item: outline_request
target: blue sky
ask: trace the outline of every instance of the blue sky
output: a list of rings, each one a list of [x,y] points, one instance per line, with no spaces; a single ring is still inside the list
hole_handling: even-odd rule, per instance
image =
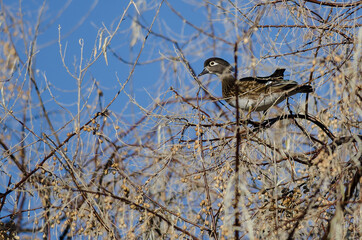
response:
[[[74,66],[78,66],[81,55],[80,41],[84,43],[83,58],[83,68],[92,57],[94,46],[98,46],[97,35],[100,29],[114,30],[128,2],[124,0],[109,0],[97,1],[83,0],[65,1],[51,0],[45,2],[37,39],[34,67],[37,82],[47,111],[56,113],[51,118],[56,129],[60,128],[77,113],[77,82],[67,72],[62,63],[58,41],[60,27],[62,53],[66,47],[66,64],[72,73],[79,72]],[[224,43],[220,38],[233,43],[237,36],[243,36],[250,26],[245,17],[254,18],[255,9],[247,9],[252,5],[240,1],[245,10],[245,16],[240,16],[237,11],[226,12],[219,10],[215,6],[209,5],[213,12],[212,18],[214,29],[210,29],[210,21],[203,1],[188,1],[170,0],[169,2],[176,11],[180,12],[185,19],[207,33],[214,31],[218,39],[214,39],[183,22],[164,2],[152,30],[178,42],[187,59],[197,74],[202,71],[204,60],[215,55],[233,62],[233,46]],[[151,34],[147,39],[139,61],[142,65],[137,65],[130,81],[124,91],[135,99],[140,106],[129,102],[129,97],[123,91],[109,109],[115,114],[111,120],[117,123],[134,124],[144,113],[140,108],[149,109],[154,103],[153,99],[159,97],[163,100],[174,100],[168,89],[172,86],[183,96],[196,97],[198,86],[183,64],[171,58],[178,57],[175,45],[171,42]],[[287,78],[302,83],[308,81],[309,70],[314,59],[312,51],[290,56],[261,58],[269,55],[298,50],[310,47],[307,43],[319,33],[306,29],[259,28],[249,42],[241,42],[239,48],[239,76],[257,74],[261,76],[270,74],[277,68],[287,68],[286,74]],[[109,103],[126,80],[132,68],[132,64],[127,64],[114,57],[111,51],[107,51],[107,63],[102,55],[88,70],[82,85],[82,103],[87,99],[87,95],[95,81],[103,94],[101,101],[103,107]],[[111,49],[120,57],[128,62],[133,62],[137,56],[147,33],[147,29],[140,29],[139,38],[131,45],[135,35],[131,28],[133,18],[137,18],[144,26],[149,27],[156,13],[160,0],[134,1],[141,15],[134,6],[130,6],[125,18],[110,45]],[[22,12],[26,28],[33,33],[43,1],[29,0],[22,2]],[[287,15],[285,20],[285,8],[266,11],[261,24],[294,24],[295,16]],[[319,103],[327,102],[331,97],[329,74],[319,79],[313,84],[318,94],[326,99],[318,99]],[[93,89],[88,102],[90,110],[82,110],[81,125],[101,110],[97,102],[97,91]],[[221,84],[215,76],[202,76],[201,80],[215,96],[221,97]],[[44,122],[35,120],[32,125],[34,132],[50,134],[49,128]],[[19,1],[5,0],[4,4],[10,14],[18,15]],[[16,48],[23,61],[26,61],[25,48],[22,39],[14,37]],[[190,121],[198,121],[195,109],[187,108],[187,112],[178,111],[180,116],[187,115]],[[212,103],[207,103],[205,108],[211,111],[210,115],[218,117],[225,110],[224,105],[219,112]],[[31,91],[34,105],[33,116],[41,113],[35,91]],[[15,121],[9,121],[3,131],[10,131],[22,127]],[[61,141],[65,139],[67,133],[74,130],[74,126],[71,122],[65,130],[60,131]],[[29,169],[33,168],[42,156],[33,156],[29,154]],[[18,76],[17,83],[29,83],[23,68]],[[150,117],[151,121],[144,125],[146,130],[153,130],[158,119]],[[17,116],[22,116],[23,105],[19,104],[15,108]],[[115,139],[115,132],[110,126],[106,131],[111,139]],[[165,109],[182,108],[183,103],[165,106]],[[29,135],[27,144],[34,144],[38,140]],[[15,171],[12,181],[16,182],[21,176]],[[159,115],[167,117],[169,112],[159,110]],[[251,66],[252,54],[256,60],[255,68]],[[318,11],[318,5],[309,4],[311,9]],[[320,11],[323,17],[327,17],[328,11]],[[4,182],[8,182],[8,176],[2,175]],[[224,8],[234,9],[225,2]],[[338,41],[340,36],[331,34]],[[193,132],[186,137],[195,137]],[[84,133],[84,143],[88,140]],[[48,146],[43,146],[46,154]],[[302,99],[299,94],[295,99]],[[131,135],[129,141],[134,142]],[[105,32],[103,39],[108,36]],[[310,100],[311,107],[314,101]],[[86,155],[87,145],[84,149]]]
[[[98,32],[104,26],[110,30],[114,28],[129,1],[70,1],[68,6],[62,1],[47,1],[41,19],[40,32],[37,43],[36,63],[35,67],[38,72],[37,78],[44,90],[45,88],[44,77],[52,84],[52,91],[58,101],[70,106],[76,98],[76,82],[68,74],[62,64],[59,52],[58,37],[60,26],[61,30],[63,52],[66,45],[66,63],[72,72],[74,68],[73,63],[79,63],[80,55],[80,40],[84,41],[84,63],[91,58],[92,52]],[[162,67],[159,61],[151,64],[137,66],[131,80],[125,90],[134,97],[137,101],[145,106],[153,102],[148,96],[149,92],[155,98],[159,92],[164,92],[171,86],[178,89],[186,86],[195,87],[195,82],[180,63],[177,64],[178,76],[166,74],[162,76],[161,67],[170,68],[174,66],[172,61],[165,59]],[[187,58],[197,73],[201,71],[205,59],[214,55],[214,50],[209,47],[212,40],[204,36],[197,37],[193,40],[197,31],[186,24],[164,3],[153,27],[155,32],[180,41]],[[143,39],[147,31],[142,28],[140,37],[134,46],[130,46],[132,39],[132,18],[137,18],[145,27],[150,25],[160,1],[148,1],[147,6],[140,1],[136,2],[141,15],[131,6],[120,28],[110,46],[118,55],[127,61],[133,62],[139,52]],[[122,82],[126,79],[131,69],[131,65],[126,64],[113,57],[111,52],[108,52],[108,66],[102,57],[90,68],[84,79],[83,87],[90,87],[93,80],[97,81],[100,88],[104,93],[103,103],[108,103],[120,87],[117,78]],[[273,46],[268,41],[269,37],[282,45],[297,46],[301,42],[288,35],[279,34],[278,29],[263,29],[253,39],[253,53],[257,59],[264,55],[273,54]],[[151,61],[162,57],[176,56],[173,44],[150,34],[139,62]],[[190,22],[196,26],[210,33],[206,12],[202,5],[192,5],[182,1],[170,1],[170,4]],[[291,64],[289,57],[275,59],[271,58],[257,62],[256,75],[268,75],[277,67],[287,67],[286,75],[299,82],[307,80],[293,75],[292,68],[298,68],[298,62]],[[247,21],[243,22],[236,18],[238,25],[233,31],[232,23],[226,23],[221,12],[214,19],[216,35],[231,42],[235,41],[236,34],[243,35],[243,31],[247,30],[250,25]],[[24,17],[31,26],[35,24],[39,10],[42,5],[42,1],[23,1]],[[250,69],[250,54],[248,50],[248,44],[240,44],[239,75],[244,76],[252,73]],[[233,62],[233,48],[217,40],[215,55]],[[122,103],[129,98],[122,93],[111,108],[117,111],[123,108]],[[214,85],[210,86],[215,95],[221,96],[220,86],[214,76]],[[278,21],[278,15],[267,12],[266,23],[273,21]],[[45,89],[42,96],[48,100],[48,106],[55,104]],[[17,44],[21,51],[22,44],[20,40]],[[304,60],[304,65],[312,60]],[[203,82],[209,79],[204,77]],[[282,49],[277,45],[277,50]]]

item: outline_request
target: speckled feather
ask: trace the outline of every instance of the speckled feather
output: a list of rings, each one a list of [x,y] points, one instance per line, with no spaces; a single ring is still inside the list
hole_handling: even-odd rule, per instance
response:
[[[235,81],[234,74],[232,71],[232,66],[226,61],[220,58],[209,58],[204,63],[204,70],[199,76],[210,73],[218,75],[222,82],[222,93],[224,98],[231,106],[236,107],[236,100],[235,102],[236,91],[238,88],[238,107],[244,110],[248,110],[263,111],[279,103],[288,97],[298,93],[306,93],[313,92],[312,86],[306,85],[299,86],[297,82],[289,80],[284,80],[284,73],[285,69],[277,69],[272,75],[265,77],[246,77]]]

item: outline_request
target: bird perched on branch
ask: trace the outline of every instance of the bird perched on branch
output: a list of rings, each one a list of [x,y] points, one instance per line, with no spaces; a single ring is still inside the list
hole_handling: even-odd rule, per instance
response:
[[[284,80],[284,73],[285,69],[277,69],[272,75],[265,77],[247,77],[236,80],[234,75],[233,68],[228,62],[223,59],[215,57],[207,59],[204,63],[204,70],[197,76],[201,76],[207,74],[216,74],[220,79],[222,83],[222,94],[227,103],[236,108],[236,92],[238,92],[238,105],[240,109],[248,111],[264,111],[293,95],[299,93],[308,93],[313,92],[313,88],[309,85],[300,85],[296,82],[291,80]]]

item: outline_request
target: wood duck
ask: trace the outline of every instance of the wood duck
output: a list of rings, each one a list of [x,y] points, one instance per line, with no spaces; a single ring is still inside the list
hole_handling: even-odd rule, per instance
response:
[[[248,111],[265,111],[271,107],[281,102],[292,95],[299,93],[308,93],[313,92],[313,88],[309,85],[299,85],[296,81],[288,80],[284,80],[284,73],[285,69],[277,69],[272,75],[265,77],[247,77],[236,80],[234,76],[233,67],[228,62],[223,59],[215,57],[207,59],[204,63],[204,70],[197,76],[201,76],[207,74],[216,74],[222,82],[222,93],[223,97],[229,105],[236,107],[236,87],[238,90],[238,105],[240,109]]]

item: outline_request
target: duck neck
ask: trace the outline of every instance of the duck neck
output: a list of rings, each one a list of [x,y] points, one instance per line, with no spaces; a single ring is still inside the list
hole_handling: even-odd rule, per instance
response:
[[[233,74],[230,71],[229,73],[221,75],[218,77],[221,79],[222,85],[222,93],[224,98],[230,98],[233,92],[234,92],[235,84],[236,81]]]

